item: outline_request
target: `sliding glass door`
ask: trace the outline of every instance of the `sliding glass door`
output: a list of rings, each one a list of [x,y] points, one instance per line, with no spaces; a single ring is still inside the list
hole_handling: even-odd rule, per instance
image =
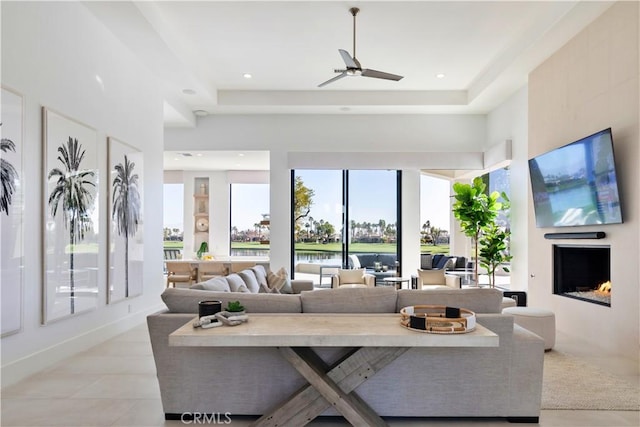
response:
[[[359,260],[363,260],[361,267],[395,270],[396,261],[400,261],[399,251],[400,185],[401,175],[399,171],[376,170],[294,170],[292,174],[292,266],[295,273],[297,266],[316,264],[346,268],[357,267]]]

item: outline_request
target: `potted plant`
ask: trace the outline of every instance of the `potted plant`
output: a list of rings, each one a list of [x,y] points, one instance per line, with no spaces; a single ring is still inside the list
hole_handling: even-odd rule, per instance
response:
[[[244,314],[245,310],[245,306],[241,305],[240,301],[229,301],[227,306],[225,310],[230,313],[233,313],[233,315],[239,315]]]
[[[203,241],[200,246],[196,254],[198,259],[201,259],[203,254],[207,252],[208,252],[208,243],[205,241]]]
[[[490,287],[495,287],[495,270],[503,263],[508,262],[513,258],[508,252],[508,243],[511,233],[509,229],[501,226],[494,220],[491,224],[483,229],[479,244],[480,246],[480,265],[485,268],[489,277],[489,283]],[[509,211],[510,203],[507,195],[503,192],[501,196],[504,201],[502,204],[502,211]],[[509,269],[503,266],[504,272],[509,272]]]
[[[475,247],[474,266],[474,278],[476,285],[478,282],[479,244],[481,231],[489,226],[493,224],[502,205],[497,199],[501,196],[496,190],[490,194],[485,193],[486,185],[480,177],[476,177],[471,184],[457,182],[453,184],[454,195],[455,201],[452,208],[454,216],[459,222],[463,232],[467,236],[472,238]]]

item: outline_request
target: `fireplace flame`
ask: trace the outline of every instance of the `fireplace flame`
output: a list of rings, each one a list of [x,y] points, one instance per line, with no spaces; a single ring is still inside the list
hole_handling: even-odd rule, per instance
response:
[[[597,293],[606,294],[610,294],[611,292],[611,288],[612,286],[610,281],[607,281],[599,285],[596,291]]]

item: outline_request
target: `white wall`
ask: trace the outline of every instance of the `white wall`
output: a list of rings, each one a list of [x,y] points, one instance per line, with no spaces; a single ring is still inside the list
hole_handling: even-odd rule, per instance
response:
[[[529,190],[529,272],[534,275],[529,281],[529,293],[531,304],[552,309],[556,314],[557,328],[585,341],[592,349],[595,356],[601,353],[631,358],[637,362],[640,356],[640,306],[639,265],[640,195],[638,191],[640,182],[639,75],[639,2],[618,2],[530,74],[529,81],[529,158],[609,127],[612,128],[624,223],[617,225],[593,226],[570,229],[536,229]],[[552,294],[552,243],[611,245],[611,276],[612,286],[611,307],[601,306]],[[595,241],[545,240],[542,233],[556,231],[604,231],[607,235],[605,239]]]
[[[491,145],[500,143],[506,140],[511,140],[510,188],[511,208],[511,253],[513,257],[511,264],[511,290],[526,290],[528,281],[528,187],[528,141],[527,104],[528,100],[527,87],[523,87],[500,106],[491,112],[487,118],[487,143]]]
[[[2,84],[21,92],[24,97],[25,151],[28,157],[24,163],[25,219],[23,311],[23,328],[20,333],[2,338],[2,386],[6,385],[103,340],[144,320],[145,314],[160,307],[160,294],[164,286],[162,278],[162,217],[153,213],[162,211],[162,162],[163,118],[162,101],[156,81],[148,71],[79,2],[40,3],[2,2]],[[113,136],[144,151],[144,239],[144,288],[142,296],[110,305],[106,305],[106,239],[101,240],[99,250],[104,255],[100,260],[98,309],[46,325],[41,326],[42,273],[40,224],[43,220],[41,199],[44,179],[40,161],[42,157],[41,124],[41,106],[46,106],[95,128],[98,134],[101,177],[108,176],[106,136]],[[100,236],[107,236],[107,179],[99,181],[101,200]]]

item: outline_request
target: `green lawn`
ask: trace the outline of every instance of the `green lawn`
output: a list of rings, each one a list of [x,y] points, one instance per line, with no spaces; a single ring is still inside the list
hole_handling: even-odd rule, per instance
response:
[[[396,253],[396,248],[395,244],[377,243],[354,243],[349,246],[350,252],[355,253]],[[319,243],[297,243],[295,246],[295,251],[327,253],[340,253],[342,249],[341,243],[329,243],[325,244]],[[270,245],[262,244],[258,242],[232,242],[232,249],[250,249],[257,250],[259,249],[268,250]],[[421,245],[421,252],[436,254],[440,253],[449,254],[449,245]],[[164,241],[164,248],[183,249],[183,242],[175,241]]]

